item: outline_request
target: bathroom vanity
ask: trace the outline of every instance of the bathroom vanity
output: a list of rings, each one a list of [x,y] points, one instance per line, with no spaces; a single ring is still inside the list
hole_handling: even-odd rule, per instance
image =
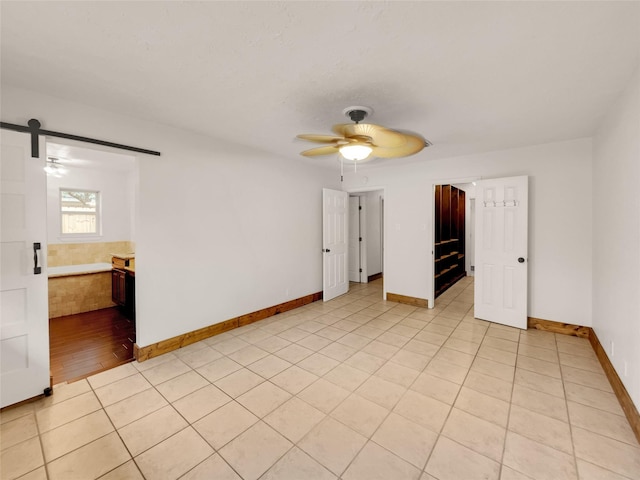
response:
[[[112,256],[112,299],[114,303],[121,307],[126,317],[131,320],[135,320],[135,253],[123,253],[125,254],[114,253]]]

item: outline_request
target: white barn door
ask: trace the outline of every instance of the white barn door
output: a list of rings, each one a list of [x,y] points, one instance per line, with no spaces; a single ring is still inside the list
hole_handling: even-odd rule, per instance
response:
[[[348,292],[349,285],[348,276],[348,193],[323,188],[323,300],[327,301]]]
[[[475,298],[474,317],[522,329],[527,329],[527,290],[528,268],[527,250],[528,244],[528,176],[519,176],[478,181],[476,186],[475,265]]]
[[[48,302],[48,282],[46,268],[42,264],[46,254],[46,176],[43,170],[45,160],[31,157],[30,134],[0,130],[1,153],[0,158],[0,364],[0,408],[40,395],[50,384]],[[45,151],[45,141],[41,136],[39,149],[42,156]]]

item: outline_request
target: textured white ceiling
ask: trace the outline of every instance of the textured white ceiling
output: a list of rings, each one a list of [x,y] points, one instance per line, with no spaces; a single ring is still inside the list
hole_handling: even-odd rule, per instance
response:
[[[341,111],[349,105],[369,105],[376,111],[369,122],[420,133],[435,144],[411,159],[415,161],[541,143],[592,135],[604,113],[628,82],[640,59],[640,2],[263,2],[27,2],[1,2],[1,82],[197,132],[293,158],[310,145],[293,139],[297,133],[329,133],[332,124],[347,122]],[[338,165],[326,157],[309,161]],[[47,127],[55,131],[55,119],[47,119]]]

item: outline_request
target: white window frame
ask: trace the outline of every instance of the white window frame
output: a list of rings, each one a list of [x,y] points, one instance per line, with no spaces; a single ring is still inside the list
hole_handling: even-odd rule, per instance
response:
[[[59,192],[59,202],[58,206],[60,217],[60,230],[61,238],[67,239],[80,238],[86,239],[89,238],[100,238],[102,235],[102,226],[101,219],[102,221],[101,208],[102,204],[101,193],[99,190],[60,187]],[[64,220],[63,220],[65,213],[62,208],[62,202],[63,192],[73,192],[92,193],[96,194],[96,201],[95,218],[96,232],[76,233],[67,233],[63,232]]]

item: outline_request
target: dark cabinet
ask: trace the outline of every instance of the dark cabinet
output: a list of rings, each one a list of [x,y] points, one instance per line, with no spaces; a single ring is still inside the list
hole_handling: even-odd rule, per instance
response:
[[[131,320],[135,320],[135,273],[130,271],[126,271],[118,269],[112,269],[112,301],[123,309],[125,316]]]
[[[112,301],[118,305],[124,307],[126,302],[126,273],[124,270],[114,269],[112,271]]]
[[[466,274],[465,267],[465,192],[451,185],[437,185],[435,189],[435,202],[434,263],[435,298],[440,295]]]
[[[125,303],[124,308],[126,317],[132,320],[135,320],[135,273],[127,270],[125,280]]]

